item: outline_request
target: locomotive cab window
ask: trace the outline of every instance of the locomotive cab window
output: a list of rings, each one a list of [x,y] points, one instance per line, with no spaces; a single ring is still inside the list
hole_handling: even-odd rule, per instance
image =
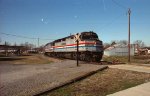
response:
[[[88,40],[86,39],[94,40],[98,40],[98,38],[97,34],[93,33],[84,33],[84,35],[83,33],[81,37],[83,41],[84,40]]]
[[[71,36],[71,39],[74,39],[74,36]]]

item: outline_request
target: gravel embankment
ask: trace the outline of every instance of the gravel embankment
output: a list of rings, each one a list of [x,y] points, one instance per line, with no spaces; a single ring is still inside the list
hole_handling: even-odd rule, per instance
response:
[[[34,65],[36,64],[30,65],[22,65],[16,64],[18,65],[8,64],[0,64],[0,83],[1,81],[0,88],[0,92],[1,96],[31,96],[41,92],[43,92],[61,84],[78,77],[84,75],[88,73],[99,69],[105,66],[86,64],[80,64],[80,66],[78,67],[76,66],[76,62],[72,60],[66,60],[64,61],[51,64],[45,64],[39,65],[41,64]]]

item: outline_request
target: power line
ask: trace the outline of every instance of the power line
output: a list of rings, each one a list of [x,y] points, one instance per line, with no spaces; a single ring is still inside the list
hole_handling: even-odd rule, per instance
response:
[[[57,40],[55,39],[51,39],[39,38],[41,40]]]
[[[124,9],[126,9],[128,8],[114,0],[112,0],[113,3],[120,7]]]
[[[105,24],[100,30],[104,30],[104,29],[109,27],[107,26],[109,26],[115,22],[119,19],[120,19],[121,16],[122,18],[122,14],[120,15],[115,18],[110,22]]]
[[[49,39],[37,38],[30,37],[18,35],[11,34],[0,32],[0,34],[7,35],[7,36],[11,36],[21,38],[31,39],[35,39],[38,40],[36,39],[45,40],[56,40],[54,39]]]
[[[36,39],[38,38],[33,38],[24,36],[11,34],[0,32],[0,34],[7,35],[7,36],[11,36],[21,38],[32,39]]]

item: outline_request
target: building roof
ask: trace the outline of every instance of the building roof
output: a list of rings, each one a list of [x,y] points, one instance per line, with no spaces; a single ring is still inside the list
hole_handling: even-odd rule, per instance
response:
[[[105,49],[106,50],[111,50],[115,48],[123,48],[128,47],[128,45],[122,44],[115,44]],[[131,44],[131,46],[132,48],[134,44]]]
[[[146,49],[150,50],[150,47],[145,47],[143,48],[140,49]]]

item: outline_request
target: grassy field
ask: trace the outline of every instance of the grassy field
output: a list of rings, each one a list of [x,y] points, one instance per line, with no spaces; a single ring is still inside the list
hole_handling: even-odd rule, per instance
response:
[[[7,57],[0,57],[0,63],[5,63],[10,64],[8,63],[15,64],[48,64],[52,62],[60,62],[61,60],[53,58],[47,57],[41,54],[29,54],[31,55],[21,56]]]
[[[45,94],[42,96],[105,96],[108,94],[109,94],[122,90],[138,85],[146,82],[150,81],[150,74],[136,72],[123,70],[115,69],[107,69],[105,70],[101,72],[101,71],[85,79],[61,88]],[[24,56],[6,57],[0,57],[0,64],[22,64],[49,64],[52,62],[60,62],[63,60],[47,57],[41,54],[32,54],[30,55]],[[149,59],[150,61],[150,56],[132,56],[131,58],[131,62],[134,63],[139,63],[150,64]],[[113,56],[109,57],[103,57],[103,60],[116,63],[117,62],[122,62],[127,63],[128,61],[128,57],[124,57]]]
[[[105,70],[97,73],[85,79],[69,85],[53,91],[43,95],[44,96],[107,96],[105,95],[109,94],[132,87],[146,82],[150,81],[150,74],[136,72],[123,70],[115,69],[107,69]]]
[[[5,62],[15,64],[45,64],[53,62],[57,62],[61,61],[60,59],[56,59],[44,56],[43,54],[29,54],[31,55],[21,56],[14,56],[16,57],[12,56],[8,57],[1,56],[0,59],[0,63],[4,63]],[[111,62],[115,64],[116,63],[128,63],[128,56],[108,56],[110,57],[103,56],[103,60],[106,61]],[[148,56],[131,56],[131,63],[135,63],[146,64],[150,64],[150,55],[146,55]]]
[[[117,62],[128,63],[128,56],[111,56],[107,57],[105,56],[104,55],[103,60],[106,61],[117,63]],[[145,55],[141,56],[131,56],[131,57],[130,61],[131,59],[131,63],[139,63],[146,64],[150,64],[150,55],[144,56]]]

